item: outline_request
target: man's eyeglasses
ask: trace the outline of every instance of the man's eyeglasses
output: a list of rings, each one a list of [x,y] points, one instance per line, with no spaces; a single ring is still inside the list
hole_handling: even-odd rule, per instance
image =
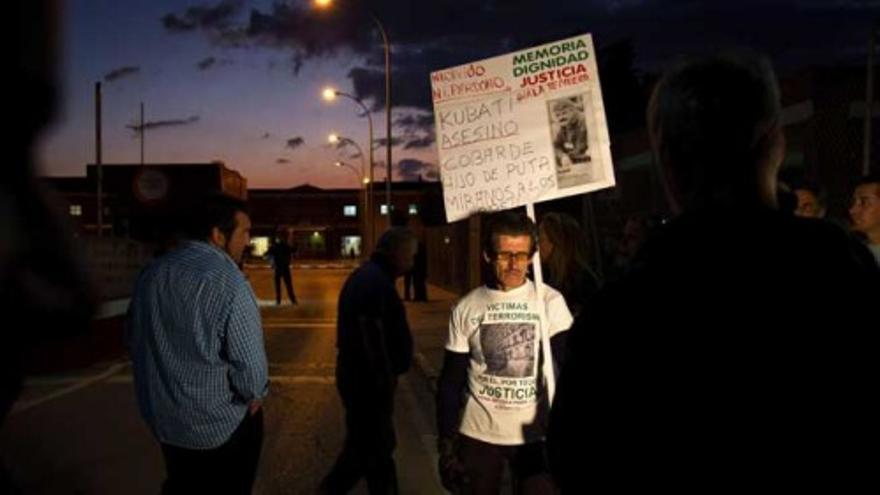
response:
[[[515,252],[503,251],[494,253],[494,257],[495,261],[503,263],[509,263],[512,259],[518,263],[523,263],[528,262],[531,258],[532,254],[528,252]]]

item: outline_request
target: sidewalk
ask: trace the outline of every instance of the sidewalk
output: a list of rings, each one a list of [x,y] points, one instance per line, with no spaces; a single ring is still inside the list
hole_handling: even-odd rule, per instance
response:
[[[98,308],[88,330],[81,333],[36,341],[22,349],[22,361],[25,373],[29,375],[43,375],[75,372],[88,369],[105,362],[115,360],[126,355],[124,340],[124,319],[130,301],[127,297],[104,302]]]

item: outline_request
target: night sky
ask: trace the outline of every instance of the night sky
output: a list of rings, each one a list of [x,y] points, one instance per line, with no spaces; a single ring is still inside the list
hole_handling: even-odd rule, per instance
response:
[[[146,106],[146,162],[193,162],[221,160],[247,177],[251,187],[291,187],[305,182],[322,187],[355,187],[357,178],[349,170],[332,166],[338,160],[360,163],[351,148],[336,149],[327,145],[327,134],[334,131],[367,147],[367,124],[355,103],[341,98],[329,104],[321,99],[321,89],[328,85],[358,96],[372,109],[377,139],[385,136],[382,42],[367,12],[372,11],[383,22],[391,39],[394,88],[394,151],[395,179],[437,178],[429,72],[582,33],[592,32],[598,47],[631,40],[635,55],[633,70],[638,77],[657,72],[679,55],[733,47],[749,47],[769,55],[781,75],[816,65],[864,65],[871,22],[880,18],[880,1],[657,1],[637,0],[561,2],[537,1],[342,1],[325,10],[314,9],[311,1],[74,0],[62,3],[62,108],[38,148],[45,175],[84,175],[86,163],[94,161],[93,83],[104,82],[104,163],[137,163],[140,143],[130,126],[137,122],[141,100]],[[385,159],[384,139],[374,151],[377,163]],[[384,178],[384,167],[377,167],[377,180]]]

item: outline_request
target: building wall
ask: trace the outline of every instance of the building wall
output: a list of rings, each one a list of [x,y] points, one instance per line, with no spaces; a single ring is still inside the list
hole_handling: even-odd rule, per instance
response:
[[[286,190],[272,189],[255,189],[249,191],[248,205],[253,224],[252,235],[272,237],[278,230],[291,232],[300,258],[337,259],[343,257],[341,250],[343,236],[361,236],[365,255],[369,254],[373,229],[366,229],[366,215],[364,208],[364,194],[362,190],[348,189],[323,190],[309,185]],[[425,201],[425,191],[430,185],[421,186],[417,184],[396,184],[392,196],[392,211],[402,213],[401,218],[396,214],[390,216],[381,212],[386,200],[384,189],[375,189],[370,210],[376,238],[389,228],[394,217],[400,223],[406,223],[414,219],[420,219],[412,223],[421,225],[422,213]],[[344,206],[357,206],[357,216],[350,217],[344,215]],[[410,205],[414,205],[417,213],[409,215]]]
[[[183,216],[205,196],[211,194],[222,194],[244,200],[247,194],[246,181],[241,175],[218,162],[205,164],[148,164],[143,166],[127,164],[106,164],[102,166],[102,177],[104,220],[104,233],[121,237],[129,237],[150,243],[162,243],[179,233],[183,225]],[[67,213],[80,235],[93,235],[97,233],[97,166],[87,164],[85,177],[49,178],[43,179],[66,203]],[[161,177],[167,186],[166,193],[160,197],[147,200],[135,188],[136,177],[144,171],[149,171],[155,176]],[[79,206],[79,215],[70,215],[70,206]]]

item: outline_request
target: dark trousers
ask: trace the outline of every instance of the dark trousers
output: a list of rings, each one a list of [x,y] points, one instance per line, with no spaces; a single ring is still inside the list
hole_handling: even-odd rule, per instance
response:
[[[261,410],[253,415],[248,414],[226,443],[214,449],[202,450],[188,449],[161,443],[167,474],[162,490],[163,495],[207,493],[250,494],[255,480],[263,437],[263,415]]]
[[[426,278],[424,274],[419,273],[419,274],[414,275],[413,286],[414,284],[414,301],[426,302],[428,300],[427,295],[427,291]]]
[[[329,495],[341,495],[350,492],[361,478],[366,478],[368,489],[371,495],[398,494],[396,469],[393,457],[396,440],[393,425],[393,409],[394,385],[388,390],[378,391],[370,387],[359,386],[350,379],[337,373],[337,386],[345,409],[346,433],[343,449],[331,471],[323,480],[318,493]]]
[[[505,462],[509,465],[515,493],[525,495],[557,494],[549,472],[544,441],[516,446],[504,446],[494,445],[461,435],[458,453],[460,461],[464,467],[467,481],[460,493],[464,494],[495,495],[500,493],[502,477]]]
[[[411,300],[412,289],[414,278],[412,272],[413,271],[409,271],[404,274],[404,279],[403,283],[404,291],[404,300],[408,301]]]
[[[279,306],[281,302],[281,287],[280,283],[283,278],[285,286],[289,298],[292,303],[296,304],[297,300],[294,291],[292,283],[292,277],[290,269],[286,268],[287,269],[276,269],[274,278],[276,297],[276,302]]]
[[[425,275],[411,271],[404,274],[404,299],[408,301],[412,299],[416,301],[424,302],[427,301],[427,289]],[[410,297],[414,288],[414,299]]]

